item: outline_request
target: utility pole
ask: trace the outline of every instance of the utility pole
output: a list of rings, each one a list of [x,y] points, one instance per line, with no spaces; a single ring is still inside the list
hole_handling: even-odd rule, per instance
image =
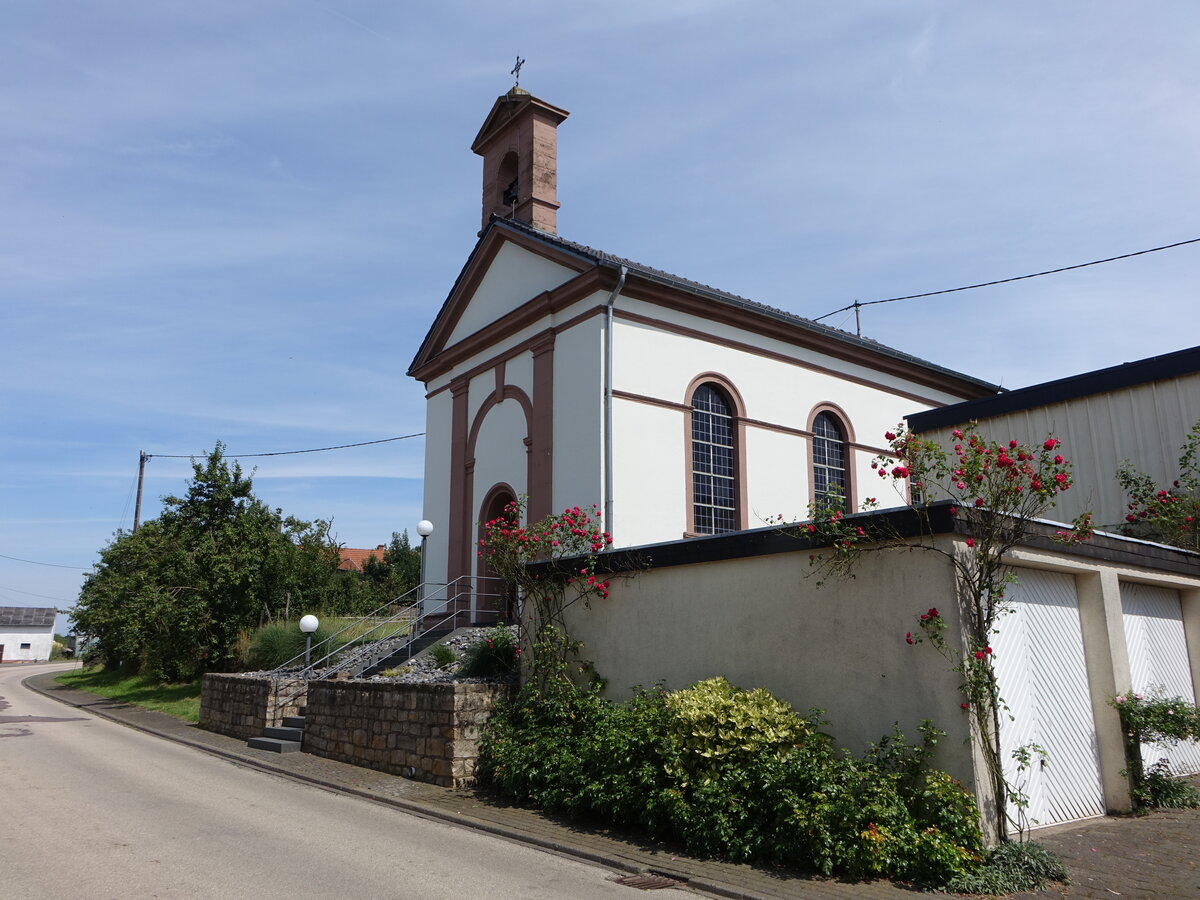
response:
[[[140,451],[138,480],[133,529],[133,533],[136,533],[140,525],[140,516],[143,491],[144,475],[145,466],[147,461],[152,456],[144,451]]]

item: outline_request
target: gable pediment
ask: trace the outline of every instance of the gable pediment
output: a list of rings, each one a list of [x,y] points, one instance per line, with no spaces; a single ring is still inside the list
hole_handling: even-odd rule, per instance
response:
[[[418,377],[445,351],[486,331],[488,327],[540,295],[553,291],[576,278],[583,272],[595,267],[591,261],[506,229],[489,227],[480,239],[433,323],[409,369],[409,374]]]

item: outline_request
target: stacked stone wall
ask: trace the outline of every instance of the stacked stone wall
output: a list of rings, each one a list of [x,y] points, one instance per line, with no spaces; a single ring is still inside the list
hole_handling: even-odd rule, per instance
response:
[[[480,730],[490,716],[496,701],[508,696],[509,686],[489,684],[402,684],[382,682],[314,681],[308,687],[304,750],[315,755],[444,786],[459,787],[473,783],[477,761]]]
[[[221,674],[206,674],[202,680],[199,724],[201,728],[245,740],[262,735],[266,727],[280,724],[284,716],[299,715],[305,704],[304,681],[296,679],[278,679]],[[276,710],[276,705],[281,697],[287,701]]]

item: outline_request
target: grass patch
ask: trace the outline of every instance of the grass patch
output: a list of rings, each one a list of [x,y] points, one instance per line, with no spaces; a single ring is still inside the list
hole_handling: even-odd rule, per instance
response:
[[[168,714],[192,723],[197,723],[199,718],[201,685],[199,681],[179,684],[159,684],[147,676],[122,673],[95,668],[75,670],[58,675],[54,680],[67,686]]]

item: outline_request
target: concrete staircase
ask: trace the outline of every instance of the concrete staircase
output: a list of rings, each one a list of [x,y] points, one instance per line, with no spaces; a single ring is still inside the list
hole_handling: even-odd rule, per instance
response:
[[[252,738],[247,743],[247,747],[279,753],[301,752],[302,747],[305,719],[304,715],[297,716],[287,716],[283,718],[283,725],[279,727],[266,727],[263,736]]]
[[[402,665],[430,646],[455,633],[456,629],[449,625],[422,630],[418,635],[387,654],[371,660],[355,673],[355,677],[368,678],[392,667]]]

